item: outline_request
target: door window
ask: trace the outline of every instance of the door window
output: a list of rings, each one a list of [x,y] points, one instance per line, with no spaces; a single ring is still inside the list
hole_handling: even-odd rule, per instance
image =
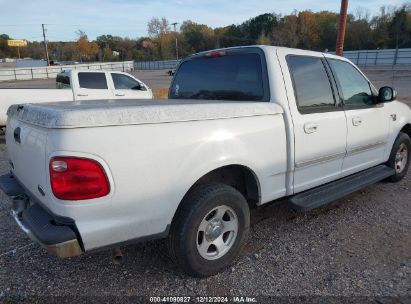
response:
[[[105,73],[97,72],[79,72],[78,75],[79,82],[80,88],[95,89],[108,89],[107,84]]]
[[[350,63],[339,60],[333,59],[329,59],[329,62],[338,80],[343,97],[345,105],[349,107],[352,106],[369,106],[374,104],[372,93],[369,82],[365,79],[363,75],[353,66]]]
[[[138,90],[142,88],[142,87],[139,82],[132,78],[126,75],[122,74],[115,73],[111,73],[115,89],[118,90]]]
[[[321,58],[313,57],[290,55],[292,56],[287,56],[287,61],[292,77],[297,104],[298,108],[301,113],[310,113],[331,111],[339,109],[335,105],[335,101],[329,78],[323,62]]]
[[[67,75],[62,74],[58,74],[56,78],[56,88],[59,89],[69,89],[71,88],[70,81],[70,77]]]

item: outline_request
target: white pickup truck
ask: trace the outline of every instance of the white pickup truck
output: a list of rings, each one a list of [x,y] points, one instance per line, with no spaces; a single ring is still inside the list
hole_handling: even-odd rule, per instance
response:
[[[153,98],[151,89],[145,84],[128,73],[116,71],[80,70],[66,70],[56,76],[56,89],[39,89],[35,88],[29,89],[8,89],[0,89],[0,127],[5,127],[7,118],[7,110],[12,104],[50,102],[86,100],[107,99],[148,99]]]
[[[11,173],[0,177],[0,186],[6,194],[13,197],[13,215],[18,225],[34,240],[60,257],[76,256],[88,251],[156,238],[168,238],[170,254],[187,273],[196,276],[213,275],[228,266],[239,253],[249,230],[249,209],[282,198],[287,198],[291,208],[306,211],[323,205],[380,180],[399,181],[406,175],[410,161],[411,111],[408,106],[395,100],[395,90],[384,86],[378,92],[364,75],[348,60],[334,55],[295,49],[264,46],[251,46],[223,49],[195,54],[183,60],[177,70],[169,90],[169,100],[155,101],[107,101],[13,105],[9,110],[6,137]]]

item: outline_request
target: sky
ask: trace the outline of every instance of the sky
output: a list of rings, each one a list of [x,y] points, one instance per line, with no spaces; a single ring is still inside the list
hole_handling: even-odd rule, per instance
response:
[[[234,24],[239,24],[248,19],[263,13],[289,14],[294,11],[308,10],[317,11],[326,10],[339,12],[340,0],[215,0],[202,1],[188,0],[50,0],[19,0],[17,5],[13,0],[0,0],[0,34],[5,33],[15,39],[42,40],[41,23],[46,24],[47,39],[51,41],[71,41],[77,38],[75,32],[79,29],[84,30],[91,40],[102,34],[109,34],[124,37],[135,38],[147,35],[147,22],[153,17],[165,17],[171,22],[177,22],[181,23],[186,20],[208,25],[214,28]],[[358,8],[368,10],[372,16],[378,13],[380,7],[385,5],[399,6],[405,2],[404,0],[349,0],[349,12],[355,13]]]

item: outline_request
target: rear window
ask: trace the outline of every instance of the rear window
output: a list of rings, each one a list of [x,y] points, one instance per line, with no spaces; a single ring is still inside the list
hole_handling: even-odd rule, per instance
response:
[[[169,96],[172,99],[198,99],[221,100],[246,101],[261,101],[265,100],[264,93],[262,63],[261,56],[257,53],[238,53],[219,57],[205,58],[197,58],[183,62],[178,70],[172,85]]]
[[[94,72],[90,72],[84,73],[86,72],[81,72],[77,74],[79,75],[78,76],[80,88],[95,89],[108,89],[107,84],[105,73]]]

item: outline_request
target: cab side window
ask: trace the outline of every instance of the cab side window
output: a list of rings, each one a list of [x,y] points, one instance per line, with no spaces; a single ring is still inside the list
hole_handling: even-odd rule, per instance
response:
[[[56,77],[56,88],[59,89],[69,89],[71,88],[70,81],[70,77],[68,75],[58,74]]]
[[[139,90],[144,86],[141,86],[139,82],[132,78],[126,75],[117,73],[111,73],[115,89],[118,90]]]
[[[78,75],[79,82],[80,88],[93,89],[108,89],[107,84],[105,73],[99,72],[79,72]]]
[[[357,107],[370,106],[374,104],[374,100],[369,82],[362,75],[357,69],[347,62],[335,59],[328,59],[329,62],[338,81],[340,86],[340,90],[343,96],[344,104],[348,107]]]
[[[287,62],[292,77],[296,100],[299,111],[303,114],[333,111],[337,110],[333,92],[327,71],[321,58],[304,56],[290,55],[287,58]]]

